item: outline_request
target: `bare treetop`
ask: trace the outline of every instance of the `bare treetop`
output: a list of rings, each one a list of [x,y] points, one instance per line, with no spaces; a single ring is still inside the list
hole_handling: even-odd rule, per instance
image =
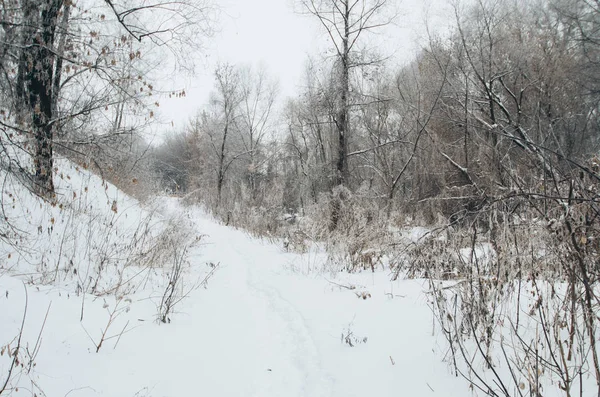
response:
[[[396,14],[390,11],[390,0],[300,0],[305,14],[316,16],[327,33],[339,57],[345,53],[353,51],[360,37],[365,33],[389,25],[395,18]]]

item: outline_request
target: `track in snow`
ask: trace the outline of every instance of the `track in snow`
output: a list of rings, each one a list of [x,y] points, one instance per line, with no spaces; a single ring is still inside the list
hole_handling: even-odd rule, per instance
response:
[[[243,345],[231,346],[232,349],[241,353],[237,359],[244,363],[242,370],[253,369],[255,376],[245,395],[252,396],[331,396],[333,381],[323,369],[319,352],[304,318],[298,309],[281,295],[275,276],[278,267],[282,267],[281,256],[268,247],[251,240],[243,233],[224,226],[204,222],[200,227],[201,231],[209,236],[203,249],[208,257],[218,258],[221,268],[216,282],[227,280],[226,285],[212,286],[216,288],[223,288],[222,293],[240,297],[245,300],[242,304],[249,315],[240,316],[231,326],[246,334],[241,340],[258,348],[249,350]],[[226,304],[218,307],[224,311],[239,312],[239,307],[232,307]],[[240,305],[239,299],[222,299],[234,306]],[[239,379],[244,377],[232,374],[233,378]],[[240,384],[241,390],[246,386]]]

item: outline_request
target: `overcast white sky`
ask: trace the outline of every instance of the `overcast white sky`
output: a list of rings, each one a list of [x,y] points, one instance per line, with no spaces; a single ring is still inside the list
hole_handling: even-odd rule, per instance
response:
[[[223,9],[219,23],[219,30],[213,37],[206,40],[205,49],[200,54],[189,54],[198,60],[195,74],[178,81],[177,86],[184,86],[187,94],[185,98],[161,100],[161,118],[168,123],[173,122],[176,129],[182,127],[207,101],[213,86],[213,73],[215,65],[222,60],[237,64],[265,65],[271,76],[280,81],[280,99],[295,95],[297,86],[302,83],[302,76],[308,55],[318,55],[326,49],[327,43],[325,34],[315,19],[294,11],[294,0],[214,0]],[[417,47],[417,38],[424,35],[425,14],[429,16],[431,26],[438,28],[446,23],[452,18],[448,16],[447,0],[398,0],[397,10],[401,13],[394,24],[376,38],[386,45],[385,52],[394,52],[394,61],[400,64],[413,56]],[[389,0],[393,3],[397,0]]]

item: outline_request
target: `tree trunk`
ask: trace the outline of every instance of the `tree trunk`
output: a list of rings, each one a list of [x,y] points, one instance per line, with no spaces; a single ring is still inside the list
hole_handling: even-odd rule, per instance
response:
[[[224,129],[224,133],[221,145],[221,150],[219,156],[218,176],[217,185],[217,208],[219,208],[221,204],[222,192],[222,188],[225,176],[225,155],[226,143],[228,132],[228,126],[226,125]]]
[[[35,172],[33,176],[36,190],[41,195],[49,197],[54,194],[53,176],[53,148],[54,130],[52,122],[54,111],[53,81],[55,62],[55,56],[53,49],[58,16],[62,4],[62,0],[50,0],[40,5],[30,1],[24,2],[25,14],[31,16],[30,22],[38,29],[29,29],[25,31],[27,46],[21,50],[19,70],[21,74],[17,77],[22,79],[24,92],[20,92],[17,99],[21,100],[20,104],[30,112],[32,133],[35,143],[33,156]],[[40,8],[39,12],[36,7]]]
[[[349,22],[350,14],[349,3],[345,2],[344,29],[344,36],[342,40],[343,51],[341,59],[341,69],[340,105],[337,117],[338,141],[337,179],[337,185],[346,185],[348,178],[348,158],[347,160],[348,144],[349,116],[349,94],[350,88],[349,75],[350,59],[349,49],[350,31]]]
[[[345,2],[344,16],[344,33],[342,39],[341,70],[340,93],[339,106],[336,118],[336,125],[338,136],[336,174],[333,187],[346,185],[348,181],[348,158],[347,160],[348,146],[349,114],[349,105],[350,77],[349,73],[350,51],[349,45],[350,35],[350,10],[349,3]],[[330,230],[336,230],[338,225],[341,205],[338,198],[332,196],[331,215]]]

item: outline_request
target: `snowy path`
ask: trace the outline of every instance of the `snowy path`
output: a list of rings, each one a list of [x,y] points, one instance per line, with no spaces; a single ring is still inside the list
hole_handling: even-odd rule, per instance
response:
[[[220,268],[204,298],[217,310],[205,312],[205,308],[189,315],[203,320],[212,325],[205,329],[213,343],[200,349],[201,356],[220,357],[222,368],[206,362],[200,365],[209,375],[206,381],[217,379],[224,374],[232,381],[220,383],[226,388],[217,388],[219,395],[260,396],[377,396],[418,395],[464,396],[464,386],[449,374],[448,368],[432,351],[436,342],[431,336],[431,316],[418,282],[404,282],[401,288],[411,296],[407,300],[386,298],[385,293],[395,291],[385,274],[360,274],[339,282],[352,283],[369,291],[374,297],[368,300],[357,299],[353,291],[345,290],[327,282],[323,276],[303,276],[294,271],[291,262],[311,260],[299,255],[284,253],[280,247],[251,238],[245,233],[216,223],[193,211],[190,216],[197,222],[199,232],[207,236],[202,250],[205,260],[220,264]],[[342,332],[354,332],[358,342],[352,348],[341,341]],[[360,343],[363,337],[371,338],[365,343]]]
[[[215,300],[214,305],[228,317],[220,321],[216,318],[211,323],[215,324],[215,342],[227,357],[226,362],[236,362],[237,373],[232,373],[231,369],[223,368],[223,372],[236,380],[238,390],[230,395],[263,396],[331,396],[332,381],[322,369],[319,353],[303,317],[294,306],[283,298],[273,281],[275,260],[281,260],[281,256],[259,245],[240,232],[215,224],[210,225],[208,231],[205,224],[202,231],[210,235],[203,249],[208,257],[217,257],[221,267],[212,288],[220,290],[210,298]],[[211,372],[216,371],[212,368],[206,368]]]
[[[203,237],[201,245],[192,252],[190,281],[207,271],[207,263],[220,264],[206,289],[195,290],[178,306],[169,325],[156,325],[157,290],[132,297],[131,310],[119,317],[108,333],[117,336],[124,325],[129,330],[119,338],[113,337],[97,354],[91,340],[97,340],[107,322],[107,312],[115,303],[111,297],[76,296],[60,287],[29,287],[29,303],[24,341],[34,344],[50,302],[51,306],[33,376],[45,395],[77,397],[150,397],[211,396],[268,397],[465,396],[468,392],[465,383],[451,375],[448,366],[440,360],[443,353],[432,334],[432,318],[421,281],[389,281],[388,273],[320,274],[305,271],[320,261],[318,254],[301,255],[284,252],[281,247],[249,237],[246,233],[218,224],[198,210],[180,208],[175,200],[166,199],[168,211],[186,214]],[[0,277],[0,310],[6,325],[0,327],[0,340],[11,340],[19,328],[24,301],[23,284],[19,278]],[[357,286],[355,292],[341,288],[326,280]],[[357,298],[356,291],[367,291],[372,297],[365,300]],[[343,341],[342,334],[350,336],[353,347]],[[79,321],[85,299],[85,319]],[[22,385],[28,385],[25,376]]]

